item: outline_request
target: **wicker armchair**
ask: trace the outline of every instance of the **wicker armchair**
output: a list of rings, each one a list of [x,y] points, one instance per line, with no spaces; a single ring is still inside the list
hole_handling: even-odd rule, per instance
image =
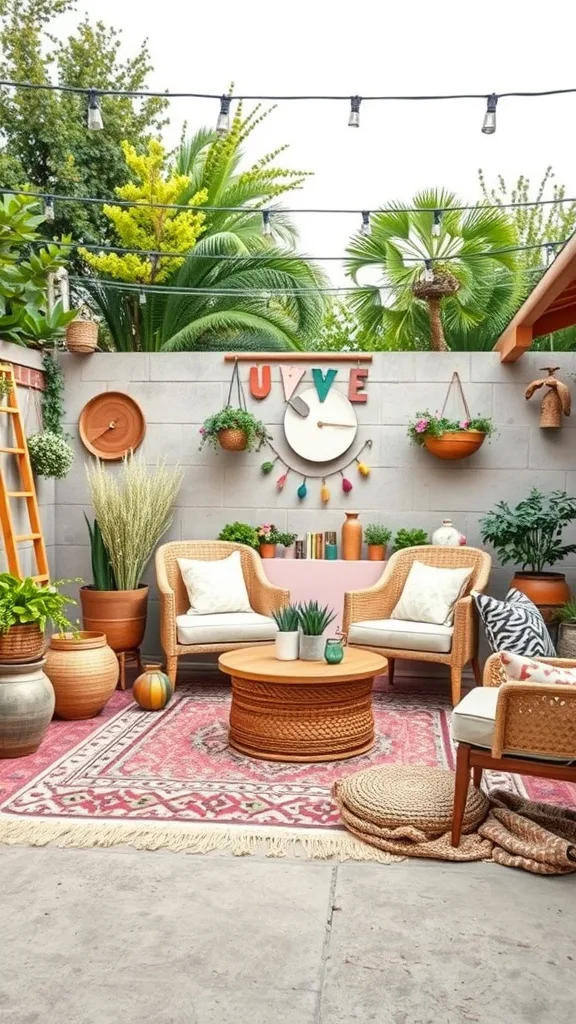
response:
[[[383,655],[388,659],[388,681],[393,682],[395,662],[396,658],[442,663],[450,666],[452,703],[456,705],[460,701],[462,670],[471,662],[476,681],[480,686],[481,674],[478,659],[478,640],[477,617],[473,599],[469,593],[458,600],[455,605],[453,631],[444,627],[429,627],[430,636],[414,634],[414,647],[392,646],[388,641],[397,634],[401,623],[390,618],[393,610],[398,602],[412,564],[417,560],[432,566],[451,568],[475,567],[466,589],[483,591],[487,584],[491,566],[491,559],[488,553],[471,547],[445,547],[427,545],[404,549],[392,555],[380,580],[370,588],[345,593],[343,630],[350,646],[364,648]],[[410,636],[407,632],[401,642],[410,644]],[[421,633],[426,634],[425,623]]]
[[[289,591],[274,586],[267,579],[263,571],[260,558],[255,551],[244,545],[221,541],[184,541],[164,544],[157,549],[155,560],[157,583],[160,592],[161,614],[160,626],[162,646],[166,656],[166,670],[172,682],[176,684],[177,662],[180,656],[213,653],[219,653],[272,641],[273,635],[252,639],[222,638],[220,628],[218,642],[180,643],[178,636],[178,616],[186,616],[190,603],[178,564],[178,558],[214,561],[228,557],[235,551],[240,551],[243,572],[252,610],[260,616],[270,616],[271,612],[290,602]],[[201,621],[216,618],[212,616],[196,616],[196,620],[202,625]]]
[[[483,769],[549,778],[576,783],[576,685],[543,684],[511,681],[503,669],[499,654],[493,654],[486,662],[482,687],[469,692],[452,714],[452,734],[457,746],[455,789],[451,845],[459,846],[463,818],[472,769],[474,786],[480,787]],[[565,668],[576,668],[576,661],[538,657],[538,661]]]

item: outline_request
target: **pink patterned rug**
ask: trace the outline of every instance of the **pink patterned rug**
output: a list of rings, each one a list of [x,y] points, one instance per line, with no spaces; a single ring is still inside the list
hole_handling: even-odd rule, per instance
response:
[[[367,859],[394,859],[359,844],[344,830],[331,797],[331,787],[338,778],[370,766],[389,764],[421,764],[453,768],[454,762],[449,732],[450,706],[444,693],[398,688],[392,693],[380,688],[373,694],[377,741],[370,753],[347,761],[321,764],[286,764],[249,759],[230,750],[226,742],[230,691],[227,685],[180,686],[169,706],[160,714],[140,711],[129,693],[116,692],[101,716],[86,722],[53,721],[40,751],[26,758],[0,762],[0,842],[42,844],[53,841],[72,846],[109,846],[122,841],[143,848],[185,849],[199,853],[222,848],[237,853],[259,852],[259,843],[265,839],[266,852],[279,855],[298,842],[309,856],[342,854]],[[486,780],[489,788],[499,787],[528,797],[576,807],[576,787],[557,782],[493,774]]]

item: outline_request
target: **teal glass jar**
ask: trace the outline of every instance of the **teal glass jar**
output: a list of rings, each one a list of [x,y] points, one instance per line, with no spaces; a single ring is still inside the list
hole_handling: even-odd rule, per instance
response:
[[[330,664],[338,664],[343,661],[344,653],[343,640],[336,638],[326,640],[324,656],[327,663]]]
[[[327,543],[325,546],[325,560],[336,560],[338,556],[338,550],[336,544],[331,544]]]

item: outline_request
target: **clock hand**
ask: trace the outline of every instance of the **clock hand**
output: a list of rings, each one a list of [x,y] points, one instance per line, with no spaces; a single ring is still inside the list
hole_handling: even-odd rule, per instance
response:
[[[317,426],[321,428],[326,426],[333,427],[342,427],[353,428],[355,424],[347,423],[340,423],[334,422],[318,421]]]
[[[112,421],[103,429],[99,430],[99,432],[89,437],[90,442],[92,443],[96,440],[103,436],[107,431],[115,428],[117,421]]]
[[[299,415],[303,418],[309,417],[310,409],[306,402],[299,396],[295,396],[288,400],[287,404]]]

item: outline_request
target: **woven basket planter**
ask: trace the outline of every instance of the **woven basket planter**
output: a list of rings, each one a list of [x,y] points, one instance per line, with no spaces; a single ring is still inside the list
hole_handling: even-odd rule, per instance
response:
[[[119,667],[117,657],[108,645],[104,633],[82,631],[71,635],[56,634],[52,637],[47,655],[45,671],[53,686],[55,695],[55,714],[67,720],[80,720],[94,717],[100,713],[116,688],[119,675]]]
[[[475,453],[482,445],[486,436],[483,432],[472,430],[463,430],[461,431],[447,431],[439,437],[429,436],[425,437],[425,448],[438,458],[445,460],[454,460],[466,458]]]
[[[231,451],[241,451],[246,449],[247,445],[247,436],[244,430],[236,428],[227,428],[218,431],[218,439],[221,447],[226,450]]]
[[[0,663],[7,664],[15,664],[38,661],[42,656],[45,646],[44,635],[37,624],[13,625],[6,634],[0,636]]]
[[[98,341],[98,324],[92,321],[86,320],[74,320],[68,326],[66,332],[66,346],[69,352],[80,354],[90,354],[96,350]]]

